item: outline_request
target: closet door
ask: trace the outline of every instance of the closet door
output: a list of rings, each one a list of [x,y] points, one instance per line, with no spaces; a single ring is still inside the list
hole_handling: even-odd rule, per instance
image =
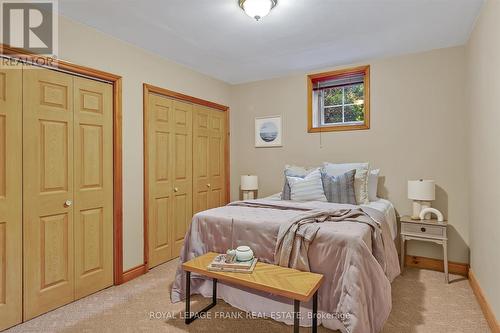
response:
[[[113,116],[112,85],[92,80],[74,77],[74,157],[75,161],[74,218],[75,266],[75,298],[80,298],[112,285],[113,281]]]
[[[22,321],[22,180],[22,68],[18,67],[0,67],[0,331]]]
[[[210,194],[209,192],[210,188],[209,163],[210,127],[209,129],[210,117],[210,109],[196,105],[194,106],[193,125],[193,214],[210,208],[209,200]]]
[[[184,237],[186,233],[192,217],[192,118],[193,108],[191,104],[173,100],[173,107],[174,128],[173,145],[173,154],[171,159],[173,172],[173,218],[172,222],[173,226],[172,241],[173,246],[171,254],[175,257],[179,256],[184,241]]]
[[[208,209],[222,206],[226,204],[225,185],[225,135],[226,131],[225,116],[224,112],[201,106],[195,106],[194,119],[193,148],[194,146],[193,181],[193,188],[194,194],[193,205],[195,213],[201,211]]]
[[[27,320],[64,304],[71,302],[74,298],[74,280],[73,199],[73,80],[72,76],[49,70],[39,68],[23,70],[23,136],[24,238],[24,319]]]
[[[173,178],[172,165],[174,157],[173,152],[173,121],[174,123],[173,101],[169,99],[153,94],[149,94],[146,107],[145,117],[144,121],[147,126],[146,146],[148,150],[146,155],[148,168],[146,186],[148,186],[147,192],[150,196],[147,200],[148,210],[148,237],[149,267],[153,267],[166,261],[172,259],[172,221],[173,215],[172,200],[172,196],[174,184]]]
[[[225,142],[226,138],[225,135],[226,131],[225,116],[224,112],[211,109],[210,112],[210,120],[209,124],[210,128],[209,161],[209,174],[210,178],[209,189],[209,207],[212,208],[222,206],[226,204],[225,185]]]

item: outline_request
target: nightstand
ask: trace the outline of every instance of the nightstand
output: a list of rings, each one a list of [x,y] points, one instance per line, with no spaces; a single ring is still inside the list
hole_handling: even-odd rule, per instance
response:
[[[439,222],[435,219],[423,220],[413,220],[408,216],[404,216],[400,218],[401,226],[401,269],[403,272],[405,259],[405,242],[408,240],[414,240],[438,243],[443,246],[445,282],[448,283],[449,279],[448,274],[447,238],[447,221]]]

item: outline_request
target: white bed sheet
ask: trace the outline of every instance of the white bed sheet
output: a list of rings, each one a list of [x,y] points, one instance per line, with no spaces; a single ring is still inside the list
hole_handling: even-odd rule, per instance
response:
[[[366,206],[375,209],[384,213],[386,217],[388,223],[390,227],[391,235],[393,239],[396,239],[398,233],[397,220],[395,209],[393,203],[388,200],[379,198],[378,200],[372,201],[368,204],[361,206]]]
[[[398,233],[397,220],[395,209],[393,204],[389,200],[378,198],[378,200],[369,202],[370,203],[362,206],[366,206],[378,210],[384,214],[390,227],[391,235],[393,239],[396,239]],[[281,200],[281,193],[277,193],[265,198],[271,200]]]

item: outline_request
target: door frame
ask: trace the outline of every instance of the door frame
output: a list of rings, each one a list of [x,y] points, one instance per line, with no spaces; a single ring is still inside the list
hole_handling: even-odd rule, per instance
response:
[[[88,67],[77,65],[63,60],[55,59],[51,57],[36,55],[21,49],[11,47],[5,44],[0,44],[0,54],[18,60],[18,61],[35,65],[43,63],[41,67],[74,75],[107,82],[113,85],[113,207],[113,246],[114,250],[113,259],[113,268],[114,284],[118,285],[125,282],[123,268],[123,202],[122,165],[122,77],[117,75]]]
[[[224,152],[225,156],[225,165],[226,177],[225,181],[226,203],[230,202],[230,108],[227,106],[191,96],[149,84],[143,82],[143,137],[144,185],[144,258],[144,267],[149,270],[149,239],[148,235],[149,221],[148,217],[149,209],[149,186],[148,181],[149,177],[148,170],[149,165],[148,150],[148,124],[149,110],[148,95],[152,93],[190,103],[215,109],[225,113],[226,125],[226,140]]]

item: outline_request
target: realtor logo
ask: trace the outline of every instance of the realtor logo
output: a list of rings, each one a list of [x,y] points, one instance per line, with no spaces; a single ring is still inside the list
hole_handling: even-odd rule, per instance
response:
[[[2,21],[1,28],[2,43],[11,47],[25,50],[32,54],[45,55],[57,55],[57,23],[56,0],[47,0],[41,1],[37,0],[29,1],[16,1],[0,0],[1,6],[1,17]]]

